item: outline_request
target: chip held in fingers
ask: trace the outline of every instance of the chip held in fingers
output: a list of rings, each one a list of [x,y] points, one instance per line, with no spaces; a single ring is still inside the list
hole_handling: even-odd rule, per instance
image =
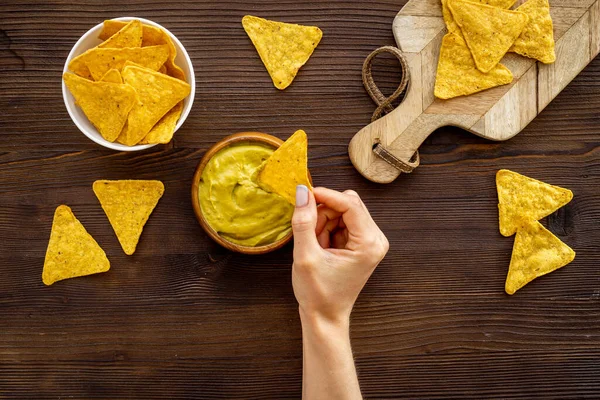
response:
[[[276,193],[287,200],[290,204],[295,205],[296,185],[304,185],[312,189],[308,176],[307,155],[307,134],[302,130],[298,130],[287,140],[266,160],[261,169],[258,176],[258,183],[266,191]]]
[[[255,47],[262,61],[269,73],[276,88],[283,90],[291,84],[299,70],[308,60],[319,43],[322,37],[322,32],[317,26],[308,26],[272,21],[249,15],[245,15],[242,20],[242,25]]]
[[[42,278],[44,284],[51,285],[57,281],[70,278],[105,272],[110,269],[110,263],[103,250],[74,215],[69,207],[61,204],[55,211],[50,237],[43,267]]]
[[[522,12],[503,9],[496,7],[460,0],[449,0],[449,7],[456,22],[460,28],[477,66],[480,71],[486,73],[497,65],[523,31],[529,20],[528,15]]]
[[[575,259],[575,252],[567,245],[540,224],[538,221],[533,220],[522,224],[517,232],[514,243],[510,265],[505,284],[505,292],[511,295],[534,279],[549,273],[566,265]]]
[[[135,252],[138,242],[145,224],[164,192],[164,186],[161,181],[151,180],[119,180],[115,181],[105,180],[94,181],[93,190],[107,216],[124,251],[128,256]]]
[[[509,170],[499,170],[496,175],[496,180],[499,202],[499,215],[500,233],[504,236],[511,236],[522,226],[532,220],[539,220],[551,214],[571,201],[574,194],[568,189],[555,186],[533,179]]]

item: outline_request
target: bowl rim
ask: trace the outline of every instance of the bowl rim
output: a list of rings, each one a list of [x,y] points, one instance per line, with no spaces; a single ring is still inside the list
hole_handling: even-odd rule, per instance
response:
[[[177,49],[184,57],[190,71],[189,78],[190,92],[188,105],[184,108],[173,132],[177,132],[185,121],[190,112],[194,102],[195,96],[195,75],[192,62],[185,48],[176,36],[163,26],[153,21],[143,18],[142,17],[125,17],[109,18],[113,20],[125,21],[138,20],[141,22],[164,30],[171,38],[176,45]],[[72,96],[68,90],[61,74],[61,80],[63,100],[68,113],[71,119],[78,129],[87,137],[94,142],[106,148],[119,151],[141,151],[155,146],[158,144],[150,144],[130,146],[126,146],[122,144],[110,142],[102,137],[94,126],[94,130],[98,133],[98,137],[93,135],[84,127],[80,123],[67,101],[68,96]],[[62,74],[69,72],[68,65],[74,57],[75,49],[85,40],[90,36],[100,32],[103,26],[103,21],[90,29],[78,39],[71,49],[66,59],[63,69]]]
[[[284,141],[274,136],[259,132],[240,132],[228,136],[222,139],[209,148],[200,161],[197,166],[193,177],[191,190],[192,204],[196,218],[206,233],[216,242],[227,249],[236,252],[246,254],[263,254],[271,252],[281,248],[289,242],[294,234],[291,231],[284,237],[272,243],[266,245],[253,247],[240,245],[229,241],[218,234],[208,223],[205,218],[201,209],[198,191],[201,176],[205,167],[212,157],[219,151],[234,144],[242,142],[258,142],[272,146],[276,149],[282,145]]]

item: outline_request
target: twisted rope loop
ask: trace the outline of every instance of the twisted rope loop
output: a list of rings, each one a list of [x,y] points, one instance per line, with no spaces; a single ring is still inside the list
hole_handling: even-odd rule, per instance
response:
[[[400,104],[404,101],[410,82],[410,72],[407,60],[398,48],[390,46],[384,46],[373,51],[365,60],[362,70],[362,74],[363,84],[368,94],[377,105],[371,119],[372,122],[380,118],[384,115],[394,110],[393,102],[400,98]],[[372,74],[372,63],[375,57],[382,53],[388,53],[394,55],[400,63],[401,75],[401,81],[397,89],[388,98],[381,92],[375,83]],[[411,173],[419,164],[420,160],[418,150],[408,162],[402,161],[388,150],[377,139],[373,146],[373,152],[379,157],[403,173]]]

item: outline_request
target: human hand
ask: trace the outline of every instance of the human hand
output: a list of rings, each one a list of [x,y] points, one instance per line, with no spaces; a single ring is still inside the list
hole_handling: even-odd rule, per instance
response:
[[[386,254],[389,248],[388,240],[372,219],[367,209],[356,192],[352,191],[339,192],[324,188],[314,188],[313,193],[303,185],[297,187],[296,206],[292,221],[294,240],[294,260],[292,274],[293,289],[299,304],[301,316],[324,319],[333,322],[347,322],[357,297],[376,267]]]

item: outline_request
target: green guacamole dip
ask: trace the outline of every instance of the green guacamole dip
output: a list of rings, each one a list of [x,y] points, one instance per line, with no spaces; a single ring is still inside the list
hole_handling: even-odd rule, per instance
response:
[[[277,194],[267,192],[260,188],[256,182],[259,168],[266,159],[274,152],[273,148],[260,144],[246,142],[232,145],[222,149],[213,156],[204,168],[199,187],[199,196],[202,212],[208,224],[224,238],[229,241],[244,246],[259,246],[272,243],[286,236],[291,230],[291,220],[293,212],[293,206]]]

